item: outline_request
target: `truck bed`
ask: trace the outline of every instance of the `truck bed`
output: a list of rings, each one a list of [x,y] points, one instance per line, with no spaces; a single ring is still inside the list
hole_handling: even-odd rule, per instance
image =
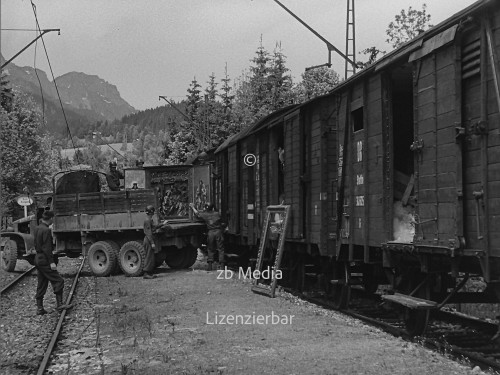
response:
[[[53,233],[62,232],[86,231],[131,230],[142,230],[144,221],[146,217],[145,208],[148,205],[155,205],[155,191],[151,189],[145,190],[133,190],[87,193],[54,195],[53,202],[55,215],[53,229]]]

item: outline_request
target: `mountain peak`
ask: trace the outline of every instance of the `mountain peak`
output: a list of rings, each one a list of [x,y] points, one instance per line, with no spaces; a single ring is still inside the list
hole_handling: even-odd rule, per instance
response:
[[[64,105],[64,109],[73,111],[92,122],[98,120],[106,120],[111,121],[136,112],[134,108],[122,98],[116,86],[110,83],[96,75],[91,75],[81,72],[68,72],[55,79]],[[40,103],[40,83],[45,100],[51,101],[58,107],[59,105],[54,83],[49,80],[45,72],[39,69],[35,70],[30,66],[22,67],[10,63],[4,70],[8,75],[7,79],[13,88],[32,95]],[[4,58],[0,54],[0,61],[5,62]]]

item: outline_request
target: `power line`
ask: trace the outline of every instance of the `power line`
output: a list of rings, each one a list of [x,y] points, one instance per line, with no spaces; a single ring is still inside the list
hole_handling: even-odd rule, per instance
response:
[[[41,37],[42,42],[49,66],[53,80],[54,85],[56,89],[57,94],[61,108],[66,125],[68,132],[68,136],[69,136],[74,148],[75,148],[75,146],[71,133],[67,119],[66,113],[65,113],[61,98],[59,91],[53,71],[48,53],[46,47],[43,37]],[[31,3],[33,10],[38,30],[40,33],[42,32],[39,24],[36,11],[36,7],[32,0],[31,1]],[[75,153],[76,159],[77,157],[77,162],[80,163],[80,161],[77,154]]]
[[[31,29],[15,28],[1,28],[0,30],[3,31],[32,31],[30,32],[34,31],[38,31],[38,29]]]
[[[93,135],[97,135],[108,147],[114,151],[119,155],[126,160],[127,158],[115,149],[109,144],[100,136],[99,132],[93,132]]]

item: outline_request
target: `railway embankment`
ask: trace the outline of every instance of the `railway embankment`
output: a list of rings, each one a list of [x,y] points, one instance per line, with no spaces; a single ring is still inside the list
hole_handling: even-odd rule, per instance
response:
[[[342,314],[324,309],[282,292],[274,299],[252,293],[250,280],[241,280],[235,272],[232,278],[226,278],[217,272],[205,272],[203,264],[196,263],[194,269],[178,271],[163,266],[157,269],[157,279],[146,280],[119,275],[103,278],[88,278],[77,300],[77,305],[68,315],[68,320],[49,369],[53,374],[322,374],[420,374],[427,373],[450,374],[477,374],[481,372],[418,345],[397,338]]]

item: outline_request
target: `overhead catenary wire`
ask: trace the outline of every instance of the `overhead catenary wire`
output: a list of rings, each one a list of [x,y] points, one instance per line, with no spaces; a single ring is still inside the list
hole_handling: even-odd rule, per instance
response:
[[[56,91],[61,108],[65,122],[69,137],[71,141],[74,149],[76,148],[72,137],[67,118],[59,91],[53,71],[49,56],[47,50],[43,37],[41,37],[42,42],[51,74]],[[33,2],[33,0],[30,0],[33,10],[38,31],[41,33],[41,30],[37,16],[36,10],[36,6]],[[75,152],[75,156],[78,164],[80,161],[77,154]]]
[[[119,155],[126,160],[127,160],[126,156],[123,155],[115,149],[108,143],[102,138],[98,132],[94,132],[94,134],[100,138],[107,146]]]
[[[39,84],[41,97],[42,105],[42,116],[43,124],[45,124],[45,104],[43,90],[41,82],[38,74],[36,65],[37,51],[37,47],[38,41],[35,42],[34,55],[34,60],[33,65],[35,73],[36,76]],[[42,33],[39,33],[38,29],[35,29],[37,36]]]

